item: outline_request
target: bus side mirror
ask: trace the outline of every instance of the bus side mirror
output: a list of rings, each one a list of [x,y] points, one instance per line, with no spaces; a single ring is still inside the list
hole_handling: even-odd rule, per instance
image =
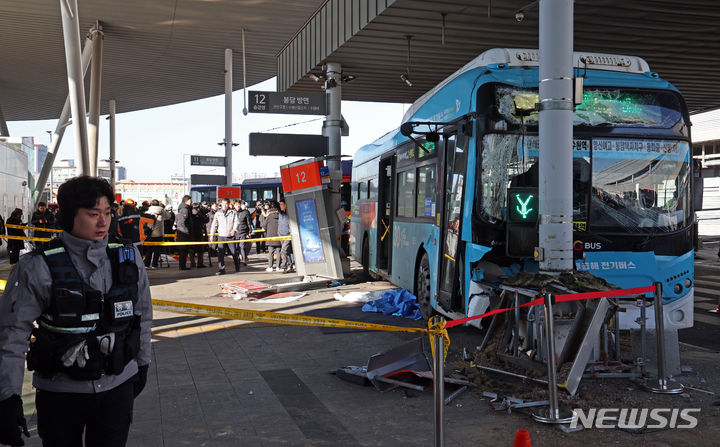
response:
[[[412,124],[408,122],[401,124],[400,128],[401,134],[407,137],[409,137],[412,135],[413,131],[414,128]]]

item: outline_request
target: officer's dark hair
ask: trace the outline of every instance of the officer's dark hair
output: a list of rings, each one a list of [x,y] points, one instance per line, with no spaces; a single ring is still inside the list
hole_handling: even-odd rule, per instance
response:
[[[60,228],[68,232],[72,231],[75,216],[79,208],[93,208],[96,204],[98,199],[105,196],[110,204],[114,201],[114,195],[112,186],[103,178],[86,176],[78,176],[70,179],[61,185],[58,190],[57,199],[59,206],[58,221]]]

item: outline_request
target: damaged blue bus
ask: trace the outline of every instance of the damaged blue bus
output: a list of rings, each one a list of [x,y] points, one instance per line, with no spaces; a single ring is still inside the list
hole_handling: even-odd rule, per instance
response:
[[[522,273],[539,271],[533,253],[538,244],[537,212],[538,158],[538,50],[495,49],[484,52],[416,101],[405,114],[402,126],[358,150],[353,159],[351,215],[351,253],[371,276],[379,276],[416,294],[425,318],[435,312],[454,318],[476,315],[488,308],[498,280]],[[575,75],[583,78],[582,102],[574,111],[573,176],[573,245],[576,271],[587,271],[625,289],[662,282],[667,328],[681,329],[693,325],[694,233],[690,123],[687,109],[679,91],[652,71],[641,57],[575,52],[574,57]],[[620,316],[620,325],[627,327],[639,316],[639,308],[630,306]]]

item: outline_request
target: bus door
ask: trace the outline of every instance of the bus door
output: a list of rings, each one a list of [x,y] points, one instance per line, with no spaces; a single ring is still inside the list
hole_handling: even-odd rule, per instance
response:
[[[391,267],[392,235],[393,237],[392,224],[392,218],[393,212],[392,208],[393,186],[393,155],[390,155],[380,161],[378,174],[379,180],[378,188],[377,231],[377,260],[376,265],[379,270],[385,270],[387,274],[390,274]]]
[[[438,300],[441,306],[447,310],[463,311],[464,302],[458,273],[458,269],[462,269],[462,256],[460,240],[462,221],[462,209],[467,151],[466,146],[467,137],[461,136],[462,141],[457,145],[457,134],[446,135],[444,137],[444,155],[446,164],[444,188],[444,207],[441,227],[440,276],[439,274]]]

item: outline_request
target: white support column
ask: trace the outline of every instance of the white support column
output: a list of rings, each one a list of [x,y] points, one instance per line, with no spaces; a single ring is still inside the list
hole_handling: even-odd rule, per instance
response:
[[[37,180],[33,194],[33,200],[35,203],[35,208],[40,200],[41,195],[52,169],[56,155],[64,135],[65,130],[69,123],[69,119],[71,110],[70,103],[70,96],[68,95],[63,106],[56,128],[52,136],[47,156]],[[89,67],[92,55],[92,42],[90,38],[87,38],[84,45],[82,55],[82,68],[83,78]]]
[[[225,145],[225,159],[226,165],[225,169],[226,181],[226,186],[232,186],[232,150],[233,146],[232,137],[232,49],[225,49],[225,137],[224,141]]]
[[[101,99],[102,69],[103,45],[104,35],[102,31],[102,25],[98,22],[91,32],[91,36],[93,43],[93,51],[90,81],[89,114],[88,119],[88,139],[90,170],[91,175],[97,176],[98,154],[99,124],[100,119]]]
[[[327,161],[331,181],[330,186],[330,214],[327,221],[333,223],[336,237],[335,246],[342,257],[348,255],[340,249],[341,245],[340,240],[343,230],[343,226],[335,212],[341,207],[340,189],[342,181],[341,142],[343,119],[341,111],[342,91],[342,68],[340,63],[328,63],[326,71],[326,91],[328,98],[328,111],[324,125],[324,135],[328,137],[328,156],[336,156]]]
[[[341,156],[341,143],[342,121],[341,109],[342,91],[342,73],[341,64],[337,63],[327,63],[327,79],[326,90],[328,98],[328,113],[325,124],[325,133],[328,138],[329,156]],[[342,175],[341,170],[341,160],[338,158],[327,161],[330,173],[332,179],[336,177],[338,172],[341,180]]]
[[[81,59],[78,9],[76,0],[59,0],[61,12],[68,80],[69,94],[74,129],[76,148],[76,163],[80,170],[79,174],[91,175],[88,150],[88,144],[85,97]]]
[[[540,272],[555,274],[573,270],[572,240],[572,182],[573,80],[572,56],[573,52],[573,0],[540,0],[539,53],[540,57],[539,76],[539,99],[540,103],[539,126],[540,153],[539,158],[539,211],[540,215],[539,240],[541,251]]]
[[[2,107],[1,103],[0,106],[0,136],[10,136],[9,130],[7,124]]]
[[[113,189],[114,190],[116,182],[116,132],[115,124],[116,104],[116,100],[112,98],[109,102],[109,147],[110,155],[109,153],[110,167],[110,182]]]

